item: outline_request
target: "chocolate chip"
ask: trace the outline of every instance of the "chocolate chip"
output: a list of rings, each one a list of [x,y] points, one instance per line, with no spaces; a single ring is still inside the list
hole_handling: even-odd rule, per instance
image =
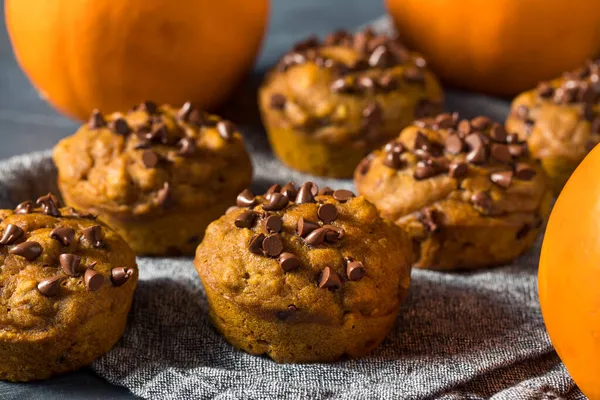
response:
[[[512,183],[513,173],[512,171],[503,171],[499,172],[495,172],[490,175],[490,180],[499,186],[506,189],[506,188],[510,187],[511,183]]]
[[[255,195],[249,189],[245,189],[237,196],[236,203],[238,207],[253,207],[257,202]]]
[[[511,156],[516,157],[520,157],[525,154],[526,154],[527,150],[527,148],[526,144],[511,144],[509,145],[508,146],[508,150]]]
[[[283,209],[288,205],[289,201],[287,197],[280,193],[273,193],[270,198],[268,203],[262,205],[263,209],[267,211],[275,211]]]
[[[355,88],[350,82],[343,78],[340,78],[335,80],[331,83],[330,88],[334,93],[346,94],[354,92]]]
[[[297,224],[297,233],[300,237],[304,237],[306,236],[313,231],[319,228],[320,227],[318,223],[308,220],[307,220],[302,217],[300,217]]]
[[[297,309],[295,305],[289,305],[286,310],[281,311],[277,311],[275,315],[280,320],[286,320],[293,316],[296,313]]]
[[[459,122],[459,123],[457,127],[458,132],[465,136],[471,133],[472,132],[470,120],[464,119]]]
[[[427,136],[422,133],[420,131],[416,134],[413,146],[416,152],[418,150],[422,150],[427,153],[428,153],[432,151],[434,146]]]
[[[535,176],[536,172],[529,164],[523,163],[517,163],[515,167],[515,177],[521,180],[526,180],[526,181],[530,180]]]
[[[318,195],[323,196],[329,196],[333,195],[334,191],[334,190],[327,186],[325,186],[319,190]]]
[[[9,250],[9,254],[13,254],[14,255],[23,257],[29,261],[33,261],[42,254],[43,250],[42,246],[36,242],[32,241],[30,242],[24,242],[14,246],[14,247]]]
[[[387,167],[398,170],[403,168],[405,164],[401,157],[401,153],[395,152],[387,152],[384,158],[382,163]],[[366,174],[366,172],[362,174],[362,175]],[[370,164],[370,159],[369,161],[369,166]]]
[[[57,295],[59,291],[61,284],[66,278],[65,276],[58,276],[53,276],[55,277],[46,278],[40,281],[37,286],[38,291],[44,296],[49,297]]]
[[[169,140],[169,135],[166,127],[162,122],[152,128],[151,132],[147,135],[147,139],[155,143],[168,144]]]
[[[457,135],[456,134],[452,134],[447,137],[445,141],[445,149],[448,153],[456,155],[462,152],[464,148],[464,143],[462,139]]]
[[[467,175],[468,170],[468,166],[466,163],[462,162],[456,162],[449,165],[449,176],[453,178],[458,179],[463,177]]]
[[[275,93],[271,95],[270,100],[270,107],[277,110],[283,110],[285,107],[286,102],[286,98],[283,94],[277,93]]]
[[[33,212],[33,204],[32,202],[28,200],[21,203],[15,208],[15,213],[18,214],[28,214]]]
[[[370,56],[368,60],[369,65],[373,67],[384,68],[389,68],[395,64],[395,58],[392,53],[388,50],[386,46],[380,45],[374,49]]]
[[[490,152],[492,157],[497,160],[504,163],[509,163],[512,159],[512,157],[509,151],[508,146],[503,144],[494,143],[491,145]]]
[[[279,216],[275,215],[271,215],[266,218],[265,222],[265,226],[267,231],[273,233],[278,233],[281,231],[283,224],[282,218]]]
[[[377,80],[377,86],[383,90],[385,92],[394,90],[398,88],[398,80],[391,74],[388,73],[383,75]]]
[[[229,121],[222,121],[218,122],[216,127],[221,137],[226,140],[229,141],[232,139],[237,129],[235,125]]]
[[[103,247],[102,229],[100,225],[95,225],[90,227],[83,229],[82,233],[84,238],[94,247],[99,248]]]
[[[294,254],[287,252],[282,252],[279,256],[278,261],[283,270],[286,272],[292,271],[300,266],[300,261]]]
[[[273,234],[268,236],[263,240],[262,244],[262,248],[266,255],[273,257],[280,255],[283,250],[283,243],[280,235],[276,234]]]
[[[133,274],[133,269],[126,268],[120,267],[111,269],[111,281],[113,285],[117,287],[121,286],[126,283]]]
[[[240,214],[236,219],[234,223],[236,227],[241,228],[251,228],[254,224],[255,221],[258,216],[259,215],[255,212],[250,210],[251,211],[245,211]]]
[[[106,122],[102,114],[98,109],[94,109],[91,115],[89,120],[88,125],[90,129],[96,129],[101,128],[106,126]]]
[[[42,212],[48,215],[56,217],[60,217],[62,215],[58,209],[58,201],[56,197],[50,193],[37,199],[36,204],[41,206]]]
[[[59,258],[60,265],[64,273],[70,276],[77,276],[77,270],[80,264],[81,257],[73,254],[61,254]]]
[[[471,120],[471,126],[475,129],[479,130],[483,130],[487,128],[492,122],[488,117],[482,116],[477,116]]]
[[[466,158],[468,162],[476,164],[481,164],[485,162],[487,157],[486,154],[485,145],[482,138],[480,134],[477,133],[473,133],[466,136],[465,141],[468,145],[471,151],[468,153]]]
[[[357,261],[350,257],[346,257],[346,275],[350,281],[359,281],[365,276],[366,272],[363,263],[359,261]]]
[[[425,226],[428,231],[433,233],[439,231],[440,227],[439,226],[439,219],[438,214],[436,210],[430,208],[426,208],[419,216],[420,222]]]
[[[156,194],[156,199],[159,206],[160,204],[163,208],[167,208],[171,206],[173,201],[172,196],[170,185],[167,181],[163,185],[163,187],[158,190]]]
[[[280,192],[282,194],[287,197],[290,201],[294,201],[296,199],[298,192],[298,190],[295,185],[294,182],[290,182],[283,186],[283,187]]]
[[[507,133],[503,126],[499,124],[494,124],[490,130],[489,134],[492,140],[503,143],[506,142],[507,134]]]
[[[414,179],[419,180],[427,179],[437,175],[442,171],[437,170],[430,159],[427,160],[422,160],[417,162],[415,170],[413,175]]]
[[[15,243],[19,238],[23,236],[25,232],[19,226],[12,224],[8,224],[6,227],[2,236],[0,239],[0,245],[9,245]]]
[[[196,146],[194,140],[190,138],[187,137],[181,138],[177,144],[178,148],[177,154],[181,156],[189,156],[193,155],[196,151]]]
[[[341,228],[331,225],[324,225],[322,228],[327,230],[325,237],[326,242],[335,243],[343,238],[344,234],[344,232],[343,228]]]
[[[537,85],[536,91],[539,96],[543,98],[548,98],[552,97],[554,90],[552,86],[549,83],[543,82]]]
[[[519,240],[523,239],[531,230],[531,225],[527,223],[525,223],[517,232],[515,236],[516,239]]]
[[[154,102],[150,101],[145,101],[140,104],[138,111],[144,111],[148,113],[149,114],[153,114],[157,113],[158,109],[157,105]]]
[[[319,206],[317,214],[320,219],[325,223],[329,223],[333,221],[337,218],[338,214],[338,213],[337,209],[335,205],[330,203],[326,203]]]
[[[370,77],[366,76],[363,76],[357,79],[357,88],[362,91],[371,93],[374,92],[375,88],[375,84],[374,80]]]
[[[486,192],[476,192],[478,193],[474,193],[471,197],[471,201],[474,205],[482,210],[487,213],[487,212],[491,211],[491,209],[493,205],[493,201],[489,194]]]
[[[188,121],[191,111],[192,113],[193,107],[190,101],[183,104],[183,105],[177,114],[177,118],[183,121]]]
[[[458,120],[458,113],[452,113],[454,114],[447,113],[443,113],[436,116],[435,120],[435,124],[436,124],[438,129],[452,129],[456,128]]]
[[[311,232],[305,237],[305,241],[307,245],[312,246],[317,246],[324,243],[326,239],[326,235],[330,230],[329,228],[321,227],[316,229]]]
[[[341,281],[338,275],[333,269],[329,267],[325,267],[322,272],[319,282],[319,288],[336,289],[341,288]]]
[[[314,183],[310,182],[306,182],[301,185],[301,186],[298,192],[298,194],[296,198],[296,204],[314,203],[315,201],[314,197],[313,190]]]
[[[363,109],[362,114],[363,118],[366,120],[368,125],[380,124],[382,120],[382,112],[380,107],[377,102],[371,102]]]
[[[104,282],[104,276],[99,273],[93,270],[88,268],[84,275],[84,279],[85,285],[88,291],[97,291],[101,287]]]
[[[267,200],[270,200],[272,194],[275,193],[280,193],[281,189],[281,185],[277,184],[273,184],[266,192],[264,196]]]
[[[112,130],[117,133],[122,135],[126,135],[130,133],[131,131],[129,126],[127,122],[124,118],[118,118],[113,121],[112,121],[110,125]]]
[[[71,244],[74,240],[75,230],[70,227],[61,226],[53,229],[50,234],[50,237],[60,242],[63,246],[67,246]]]
[[[262,250],[262,246],[264,239],[265,241],[265,236],[262,232],[252,237],[249,243],[249,250],[253,253],[261,255],[263,254]]]
[[[334,191],[333,196],[334,198],[340,202],[344,203],[351,199],[355,196],[353,192],[349,190],[339,189]]]
[[[152,150],[145,150],[142,154],[142,160],[145,167],[151,169],[151,168],[155,168],[158,164],[160,160],[158,154]]]
[[[425,77],[423,72],[420,68],[414,67],[408,67],[404,70],[403,74],[403,78],[407,83],[412,84],[423,84],[425,80]]]
[[[591,86],[587,84],[582,84],[584,85],[581,85],[577,94],[577,101],[589,104],[593,104],[597,98],[598,94],[595,89]]]

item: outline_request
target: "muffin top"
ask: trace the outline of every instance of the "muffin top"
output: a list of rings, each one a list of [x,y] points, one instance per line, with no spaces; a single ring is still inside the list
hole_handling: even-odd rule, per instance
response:
[[[313,37],[295,45],[289,53],[285,54],[267,77],[260,92],[260,101],[264,113],[272,116],[278,125],[309,132],[317,138],[333,142],[351,140],[369,140],[385,127],[387,121],[408,119],[407,123],[416,118],[440,111],[442,103],[442,93],[437,80],[426,67],[426,62],[421,55],[407,50],[397,39],[374,33],[370,28],[353,35],[344,31],[334,32],[321,41]]]
[[[14,210],[0,210],[0,285],[2,292],[0,303],[5,311],[0,314],[0,336],[4,340],[17,340],[25,335],[30,339],[51,336],[56,332],[74,329],[92,316],[118,307],[133,295],[138,275],[134,253],[119,235],[106,226],[94,220],[94,216],[82,214],[71,208],[58,208],[57,199],[51,194],[39,198],[35,204],[30,201],[23,202]]]
[[[482,217],[511,216],[519,220],[521,214],[534,214],[547,192],[547,178],[540,166],[529,157],[526,143],[519,140],[517,135],[508,135],[502,125],[482,116],[460,120],[458,114],[445,113],[432,118],[418,120],[402,131],[397,139],[371,154],[360,163],[355,172],[355,182],[358,190],[374,203],[385,217],[400,222],[407,216],[418,217],[426,227],[435,231],[439,222],[469,225],[482,223]]]
[[[374,317],[396,312],[409,284],[412,249],[406,235],[392,223],[379,217],[376,208],[363,197],[354,197],[352,192],[345,190],[318,189],[314,183],[308,182],[298,188],[292,183],[272,186],[264,196],[255,196],[247,189],[238,196],[237,205],[208,227],[203,241],[197,251],[195,263],[204,284],[238,305],[269,317],[295,321],[310,321],[329,324],[339,323],[347,312]]]
[[[523,93],[516,98],[513,103],[510,117],[507,123],[507,129],[517,132],[524,138],[528,139],[530,148],[537,157],[547,157],[553,155],[576,159],[580,159],[600,141],[600,59],[593,61],[588,61],[584,66],[573,71],[567,72],[561,77],[547,82],[540,83],[536,89]]]
[[[244,187],[253,171],[242,138],[234,124],[196,109],[188,102],[179,110],[166,105],[160,107],[151,102],[145,102],[125,114],[120,113],[104,116],[98,111],[94,111],[88,124],[81,127],[74,135],[63,140],[55,147],[53,157],[59,171],[59,183],[62,191],[68,191],[71,198],[76,198],[76,205],[86,209],[100,209],[114,213],[141,215],[160,211],[173,206],[192,208],[214,203],[224,193],[234,196],[240,187]]]

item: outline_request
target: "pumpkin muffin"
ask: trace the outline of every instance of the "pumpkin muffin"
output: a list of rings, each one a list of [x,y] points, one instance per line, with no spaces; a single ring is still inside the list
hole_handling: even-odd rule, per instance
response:
[[[510,115],[506,122],[506,128],[511,133],[518,133],[520,140],[526,140],[533,157],[541,160],[542,165],[549,177],[555,194],[558,195],[571,174],[587,154],[600,140],[600,60],[588,62],[585,66],[574,71],[566,73],[560,78],[539,84],[536,89],[528,91],[516,97],[512,104]]]
[[[265,354],[278,362],[323,362],[336,360],[342,356],[361,357],[377,347],[392,327],[409,286],[412,255],[410,240],[397,226],[379,217],[376,208],[363,197],[355,197],[351,191],[325,188],[318,192],[315,184],[308,182],[298,188],[292,183],[272,186],[264,196],[255,196],[247,190],[241,193],[236,206],[208,227],[205,238],[196,251],[195,265],[206,291],[213,323],[228,341],[236,347],[255,355]]]
[[[411,235],[418,257],[415,267],[434,269],[472,269],[508,263],[531,247],[549,215],[552,195],[543,168],[528,156],[527,145],[515,135],[507,135],[503,126],[483,116],[460,120],[456,113],[418,120],[401,132],[398,138],[365,158],[357,168],[355,174],[355,184],[359,192],[376,205],[382,216],[395,222]]]
[[[234,124],[194,108],[188,103],[178,110],[166,105],[159,107],[151,102],[145,102],[126,114],[116,113],[106,117],[95,110],[88,124],[83,126],[72,136],[61,141],[54,150],[53,158],[58,170],[58,183],[66,204],[94,214],[122,235],[138,255],[169,255],[192,254],[200,241],[207,225],[222,214],[229,205],[234,203],[237,193],[251,182],[252,167],[241,136]]]
[[[2,291],[0,306],[4,311],[0,317],[0,380],[25,381],[44,379],[56,374],[72,371],[87,365],[110,350],[123,334],[138,277],[135,255],[126,242],[115,232],[92,217],[69,208],[59,208],[55,196],[49,194],[38,199],[35,206],[31,201],[22,202],[15,210],[0,210],[0,284]]]
[[[358,162],[372,150],[384,144],[416,118],[436,114],[443,109],[443,94],[437,79],[426,67],[426,61],[418,54],[409,51],[395,39],[382,35],[378,35],[368,29],[354,35],[341,31],[330,34],[322,42],[313,37],[298,44],[280,60],[276,67],[268,74],[259,92],[259,104],[263,121],[275,154],[284,163],[297,170],[315,175],[342,178],[350,177]]]

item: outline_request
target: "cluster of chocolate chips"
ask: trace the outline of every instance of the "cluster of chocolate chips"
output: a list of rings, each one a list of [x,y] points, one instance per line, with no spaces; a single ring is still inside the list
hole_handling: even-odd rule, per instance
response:
[[[283,186],[276,184],[270,187],[264,196],[265,201],[260,205],[262,210],[256,210],[255,206],[259,205],[259,198],[247,189],[240,193],[237,198],[237,207],[250,208],[240,214],[235,221],[235,226],[239,228],[252,228],[258,224],[263,232],[259,232],[252,237],[249,243],[249,250],[253,253],[264,256],[276,258],[284,271],[288,272],[300,267],[301,262],[297,256],[289,252],[284,251],[284,245],[281,235],[283,227],[283,222],[281,216],[270,213],[283,210],[292,204],[319,203],[317,214],[319,221],[311,221],[301,217],[297,222],[295,234],[304,240],[307,246],[312,247],[336,244],[344,237],[344,229],[330,224],[338,218],[338,211],[335,204],[325,202],[321,199],[316,199],[316,196],[331,196],[340,203],[348,202],[355,195],[349,190],[335,190],[325,187],[320,190],[317,185],[311,182],[305,182],[298,189],[292,181]],[[351,258],[346,258],[346,277],[341,277],[330,267],[325,268],[321,275],[319,282],[319,288],[340,288],[343,279],[354,280],[359,280],[365,275],[364,264]]]
[[[527,163],[519,162],[519,158],[527,154],[527,146],[525,142],[519,140],[517,134],[509,135],[501,124],[496,123],[485,117],[479,116],[470,120],[466,119],[459,120],[458,114],[443,113],[434,118],[427,118],[415,121],[415,125],[421,128],[434,130],[443,129],[450,132],[444,143],[437,142],[431,139],[422,132],[417,132],[412,152],[418,159],[413,175],[415,180],[421,180],[447,173],[450,177],[458,179],[464,178],[468,173],[471,164],[481,166],[497,163],[506,165],[506,170],[490,173],[490,180],[499,186],[505,189],[509,187],[514,179],[531,180],[535,174],[535,170]],[[387,144],[384,148],[384,157],[383,164],[388,167],[399,170],[407,166],[407,162],[402,155],[409,150],[399,141],[394,141]],[[489,209],[491,202],[488,193],[482,192],[475,194],[471,200],[476,205],[483,209]],[[461,154],[466,154],[464,161],[450,160]],[[362,165],[364,171],[368,166]]]
[[[69,277],[77,277],[83,274],[84,284],[89,291],[97,291],[104,282],[104,278],[101,274],[94,270],[95,262],[85,267],[81,265],[81,257],[70,253],[62,253],[59,257],[59,263],[64,275],[58,275],[41,280],[36,286],[41,294],[49,297],[58,294],[62,282]],[[44,250],[41,244],[35,241],[27,241],[27,232],[16,224],[7,224],[0,239],[0,246],[13,246],[8,250],[8,254],[20,257],[32,262],[42,255]],[[73,217],[94,219],[94,216],[78,213],[73,209],[69,209],[70,215],[61,215],[56,197],[50,193],[37,199],[36,204],[40,206],[40,211],[44,214],[54,217]],[[75,240],[75,230],[67,226],[58,226],[50,232],[49,237],[57,241],[64,247],[70,246]],[[95,248],[102,248],[104,244],[101,225],[94,225],[82,230],[82,238],[91,246]],[[132,270],[124,268],[114,268],[111,273],[111,280],[114,286],[120,286],[126,282],[132,274]],[[37,212],[31,201],[25,201],[17,206],[14,210],[15,214],[29,214]]]

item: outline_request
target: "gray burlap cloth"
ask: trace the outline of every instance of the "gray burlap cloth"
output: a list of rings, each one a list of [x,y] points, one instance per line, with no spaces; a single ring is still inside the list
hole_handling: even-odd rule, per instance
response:
[[[574,384],[550,344],[539,308],[536,285],[539,242],[536,247],[511,265],[469,273],[443,273],[415,270],[409,295],[389,336],[370,356],[357,360],[345,360],[330,364],[296,365],[279,365],[266,358],[248,355],[231,347],[210,325],[204,290],[189,258],[139,258],[140,278],[126,333],[114,349],[93,364],[93,369],[111,383],[127,387],[132,393],[145,398],[192,399],[216,398],[221,399],[413,399],[429,398],[450,399],[578,399],[584,397]],[[36,197],[55,187],[55,171],[48,153],[34,153],[0,163],[0,207],[12,207],[23,199]],[[257,127],[244,129],[255,167],[254,191],[259,192],[275,182],[311,180],[337,188],[352,188],[352,181],[326,181],[297,173],[283,166],[272,157],[263,133]],[[484,113],[502,121],[507,111],[507,102],[481,96],[452,93],[448,95],[447,110],[461,111],[466,117]]]

